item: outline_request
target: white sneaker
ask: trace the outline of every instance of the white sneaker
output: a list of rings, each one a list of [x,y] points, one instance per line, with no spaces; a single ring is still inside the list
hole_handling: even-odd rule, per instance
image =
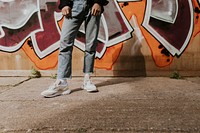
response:
[[[68,86],[66,82],[63,83],[59,80],[57,80],[53,85],[49,86],[49,88],[41,93],[42,96],[49,98],[57,96],[62,95],[70,94],[71,92],[72,91],[68,89]]]
[[[88,80],[84,82],[81,88],[87,91],[88,92],[98,92],[98,90],[96,86],[90,81],[92,80]]]

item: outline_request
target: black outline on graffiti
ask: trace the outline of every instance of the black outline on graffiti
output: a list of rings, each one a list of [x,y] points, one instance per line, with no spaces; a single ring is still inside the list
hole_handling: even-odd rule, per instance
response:
[[[159,42],[170,52],[172,56],[175,56],[180,57],[183,52],[184,52],[191,40],[193,31],[194,29],[194,20],[193,9],[193,5],[191,1],[190,0],[187,2],[189,2],[192,15],[191,13],[191,25],[189,33],[185,41],[185,43],[180,50],[179,50],[175,48],[171,45],[168,46],[168,44],[163,43],[160,38],[161,37],[156,37],[158,36],[153,33],[152,32],[149,28],[150,26],[148,28],[148,25],[145,25],[145,21],[148,21],[144,19],[148,19],[148,20],[150,19],[150,15],[146,15],[151,13],[147,13],[151,11],[147,10],[149,9],[148,1],[146,4],[145,12],[144,16],[145,16],[143,19],[142,25],[144,28],[145,29]],[[166,39],[165,41],[167,42]],[[171,51],[174,50],[176,51]]]

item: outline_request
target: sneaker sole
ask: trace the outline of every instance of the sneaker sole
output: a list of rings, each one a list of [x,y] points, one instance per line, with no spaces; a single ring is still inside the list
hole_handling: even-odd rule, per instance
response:
[[[96,90],[89,90],[87,89],[83,86],[81,86],[81,89],[86,90],[86,91],[91,93],[94,92],[98,92],[97,88]]]
[[[44,95],[40,94],[46,98],[52,98],[58,96],[59,96],[63,93],[54,93],[56,94],[48,95]]]
[[[40,94],[46,98],[51,98],[62,95],[67,95],[71,93],[71,90],[67,90],[62,92],[57,92],[51,95],[44,95]]]
[[[70,91],[69,89],[61,93],[63,95],[67,95],[71,93],[71,89]]]

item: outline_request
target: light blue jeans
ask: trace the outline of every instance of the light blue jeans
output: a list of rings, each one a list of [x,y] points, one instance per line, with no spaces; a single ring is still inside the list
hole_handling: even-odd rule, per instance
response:
[[[95,16],[91,15],[91,9],[87,7],[85,0],[73,0],[74,4],[72,10],[72,18],[67,18],[65,17],[62,28],[61,36],[60,41],[60,46],[58,58],[58,68],[57,79],[64,79],[71,78],[72,72],[72,54],[74,42],[80,27],[83,22],[85,22],[85,40],[86,40],[85,44],[84,65],[83,72],[86,73],[93,73],[95,55],[96,53],[96,47],[98,42],[97,38],[99,30],[100,18],[100,14],[99,16]]]

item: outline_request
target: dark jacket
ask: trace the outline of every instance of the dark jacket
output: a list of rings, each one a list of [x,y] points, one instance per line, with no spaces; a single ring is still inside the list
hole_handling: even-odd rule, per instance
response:
[[[94,3],[97,3],[102,6],[103,9],[103,5],[104,6],[108,4],[108,1],[106,0],[87,0],[88,5],[92,7]],[[66,6],[70,6],[72,9],[73,4],[73,0],[60,0],[60,3],[58,8],[61,10],[62,8]]]

